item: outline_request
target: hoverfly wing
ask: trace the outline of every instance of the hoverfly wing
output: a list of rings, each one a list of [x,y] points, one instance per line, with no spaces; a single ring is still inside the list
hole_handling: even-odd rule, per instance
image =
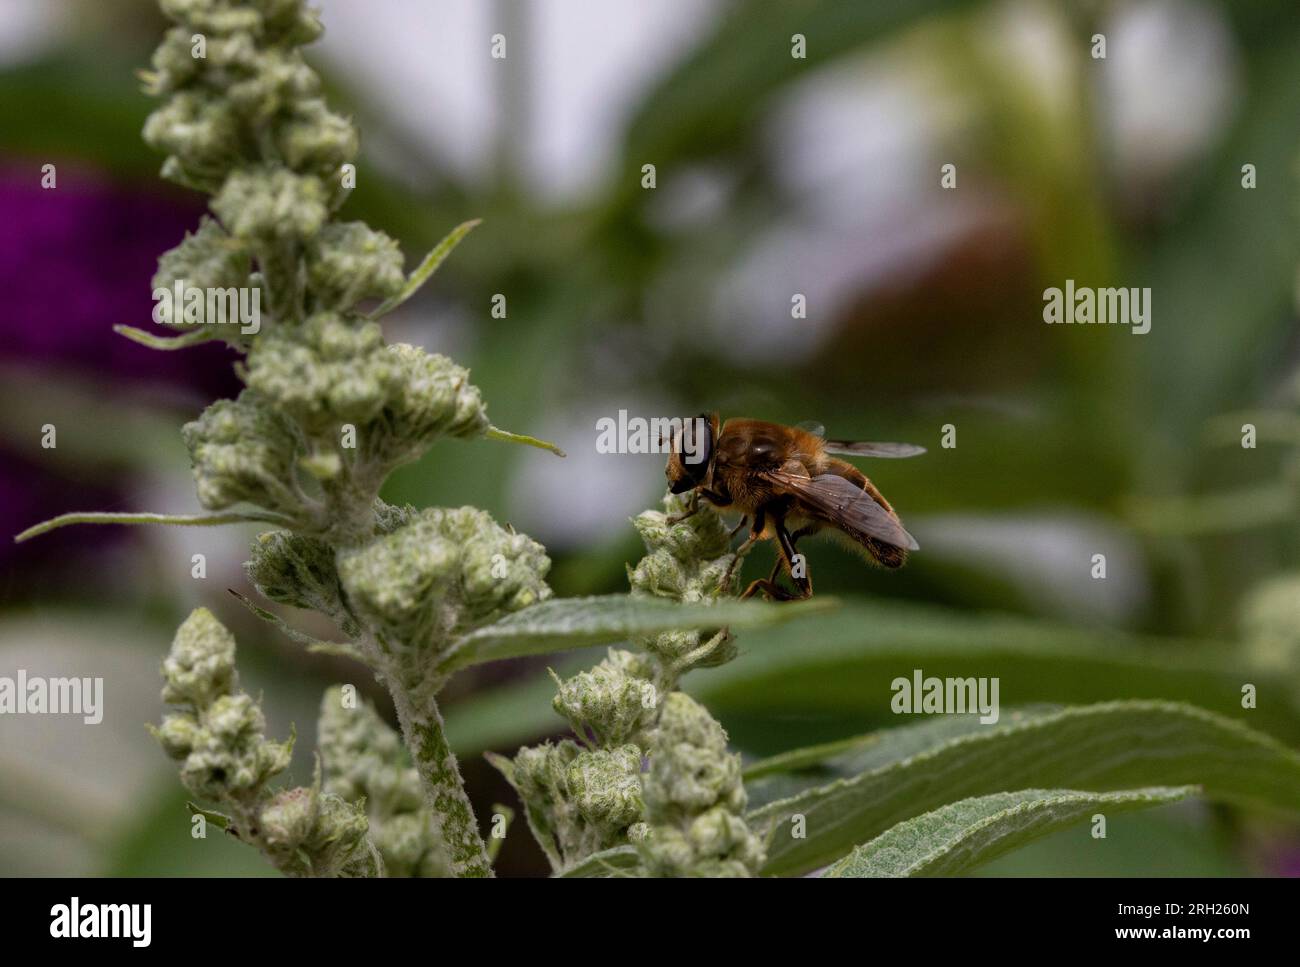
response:
[[[833,454],[887,458],[905,458],[927,453],[926,448],[914,444],[886,442],[868,442],[834,441],[827,440],[823,448],[826,453]]]
[[[813,478],[775,470],[766,475],[796,496],[818,517],[851,535],[862,535],[905,549],[918,550],[919,546],[915,540],[904,528],[896,515],[875,501],[870,495],[847,478],[833,474],[823,474]]]

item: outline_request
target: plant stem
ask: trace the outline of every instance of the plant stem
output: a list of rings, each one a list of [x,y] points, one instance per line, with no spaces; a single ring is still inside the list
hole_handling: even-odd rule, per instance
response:
[[[441,832],[453,875],[460,877],[491,877],[493,872],[456,759],[446,739],[443,720],[432,693],[420,700],[405,688],[397,676],[386,676],[406,745],[425,787],[426,800],[441,825]]]

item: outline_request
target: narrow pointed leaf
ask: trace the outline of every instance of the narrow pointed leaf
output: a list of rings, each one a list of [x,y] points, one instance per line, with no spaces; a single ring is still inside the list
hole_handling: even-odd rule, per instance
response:
[[[465,635],[452,646],[439,669],[448,672],[479,663],[625,640],[634,635],[656,634],[672,630],[716,629],[721,627],[750,628],[782,622],[835,606],[832,598],[780,604],[749,600],[723,599],[711,604],[681,604],[665,599],[611,595],[548,600]]]
[[[412,297],[434,273],[451,252],[468,233],[479,224],[481,220],[475,219],[461,224],[455,228],[435,246],[416,269],[408,278],[406,283],[398,293],[386,300],[368,315],[370,319],[377,319],[396,308]]]
[[[513,442],[546,450],[558,456],[565,457],[565,452],[555,444],[531,436],[509,432],[494,426],[490,426],[486,434],[487,438],[503,442]]]
[[[852,878],[946,876],[962,874],[1035,839],[1079,823],[1100,812],[1109,819],[1113,814],[1175,802],[1197,792],[1194,785],[1173,788],[1159,787],[1104,793],[1057,789],[1053,790],[1033,789],[968,798],[895,825],[829,868],[823,876]]]
[[[205,329],[195,330],[176,336],[167,337],[159,336],[138,328],[125,325],[113,325],[113,331],[137,343],[153,349],[165,351],[177,350],[209,341],[215,337],[214,332]]]
[[[1169,638],[1070,627],[1056,622],[1001,615],[976,615],[913,605],[845,598],[840,608],[811,622],[751,630],[743,638],[745,658],[687,680],[686,690],[701,700],[728,728],[743,737],[745,722],[769,723],[774,716],[838,721],[826,738],[897,726],[900,721],[890,710],[892,680],[921,668],[927,677],[998,677],[1003,705],[1084,704],[1124,699],[1161,699],[1183,702],[1248,722],[1252,726],[1300,746],[1300,708],[1288,683],[1277,671],[1245,664],[1226,642]],[[1248,711],[1241,706],[1241,686],[1248,681],[1273,698]]]
[[[624,878],[636,876],[640,862],[638,852],[635,847],[628,845],[615,847],[596,853],[559,874],[563,878]]]
[[[1063,788],[1105,791],[1148,785],[1201,785],[1207,798],[1300,813],[1300,755],[1270,737],[1238,722],[1190,706],[1164,702],[1115,702],[1026,716],[944,740],[924,751],[765,805],[750,814],[751,825],[771,834],[766,874],[805,873],[838,859],[854,846],[865,843],[897,823],[963,798],[1028,788]]]
[[[291,523],[278,516],[264,513],[229,513],[206,515],[171,515],[152,513],[73,512],[60,515],[33,526],[15,536],[14,541],[18,543],[62,527],[78,524],[160,524],[176,526],[216,526],[233,523],[256,522],[265,522],[283,525]]]

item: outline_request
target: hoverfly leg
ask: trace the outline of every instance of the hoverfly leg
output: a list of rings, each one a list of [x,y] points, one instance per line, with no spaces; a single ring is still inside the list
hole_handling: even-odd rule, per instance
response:
[[[733,575],[737,567],[757,541],[761,539],[765,526],[765,515],[761,508],[756,512],[749,536],[733,553],[733,558],[719,584],[719,590],[724,593],[731,583]],[[733,534],[740,529],[736,528]]]
[[[741,600],[748,599],[761,590],[769,600],[781,601],[800,600],[808,595],[797,595],[790,592],[768,579],[755,579],[740,596]]]
[[[747,595],[761,589],[773,600],[802,600],[812,596],[812,583],[807,571],[806,562],[803,562],[802,573],[797,575],[795,566],[797,554],[795,542],[798,538],[812,532],[815,528],[801,528],[793,535],[787,530],[784,519],[774,518],[773,526],[778,543],[779,552],[772,571],[766,581],[755,581],[747,590]],[[793,593],[779,586],[776,581],[783,565],[797,591]]]
[[[748,522],[748,516],[744,514],[734,528],[731,529],[728,535],[729,539],[733,538],[745,527]]]

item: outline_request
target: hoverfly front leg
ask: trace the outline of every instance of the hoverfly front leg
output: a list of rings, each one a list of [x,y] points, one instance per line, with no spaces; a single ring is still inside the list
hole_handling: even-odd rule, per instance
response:
[[[725,591],[729,586],[736,568],[756,542],[761,539],[765,526],[765,512],[760,508],[755,512],[753,524],[749,535],[745,541],[733,552],[734,556],[731,562],[719,584],[719,591]]]
[[[744,514],[734,528],[733,527],[728,534],[728,538],[731,539],[745,527],[748,522],[748,516]]]

